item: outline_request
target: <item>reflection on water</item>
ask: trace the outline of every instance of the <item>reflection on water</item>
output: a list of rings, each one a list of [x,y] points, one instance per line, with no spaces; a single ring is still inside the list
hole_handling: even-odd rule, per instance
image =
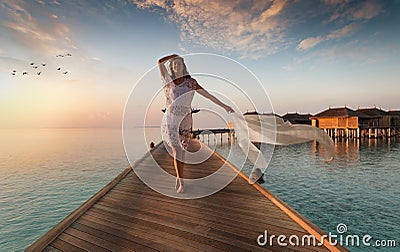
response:
[[[125,169],[129,165],[125,155],[122,140],[122,133],[120,129],[78,129],[0,129],[0,251],[21,251],[51,228],[98,191]],[[137,158],[144,154],[147,148],[138,144],[132,150],[132,157]],[[150,129],[146,132],[149,138],[155,141],[159,140],[160,129]],[[139,140],[144,138],[138,130],[127,136]]]
[[[271,162],[264,176],[266,183],[262,185],[271,191],[325,231],[337,234],[336,227],[339,223],[345,223],[348,228],[347,234],[369,234],[375,239],[395,239],[400,242],[400,215],[398,211],[400,207],[400,197],[398,193],[400,188],[400,145],[398,140],[393,139],[389,141],[380,139],[363,139],[354,140],[335,141],[335,159],[326,163],[323,158],[323,148],[314,142],[287,146],[276,146]],[[351,247],[350,251],[373,251],[373,248]],[[252,166],[248,161],[243,168],[244,173],[250,174]],[[226,156],[229,151],[226,145],[217,150]],[[237,146],[232,146],[233,151],[236,155],[241,152]]]

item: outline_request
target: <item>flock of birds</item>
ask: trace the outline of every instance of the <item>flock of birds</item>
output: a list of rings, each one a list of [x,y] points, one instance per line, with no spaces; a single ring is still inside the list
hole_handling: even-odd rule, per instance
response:
[[[39,67],[43,68],[46,67],[46,63],[37,64],[33,62],[29,64],[31,65],[30,66],[37,71],[36,74],[40,76],[42,73],[43,72],[39,69],[38,69]],[[65,53],[67,54],[60,54],[56,55],[57,58],[70,57],[73,55],[69,53]],[[59,71],[63,74],[67,74],[69,72],[67,71],[60,71],[62,70],[60,66],[59,68],[58,66],[57,71]],[[14,69],[11,74],[14,76],[17,75],[17,70]],[[22,75],[28,75],[28,71],[24,71],[23,70]]]

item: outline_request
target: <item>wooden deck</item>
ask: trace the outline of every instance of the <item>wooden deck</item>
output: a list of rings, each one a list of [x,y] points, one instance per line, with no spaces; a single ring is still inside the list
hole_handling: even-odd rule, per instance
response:
[[[228,164],[232,169],[240,174],[229,185],[217,193],[210,196],[198,199],[178,199],[162,195],[154,191],[142,183],[131,168],[127,169],[100,191],[29,247],[25,251],[349,251],[341,246],[333,247],[326,241],[324,246],[314,247],[310,246],[286,247],[278,246],[276,237],[272,247],[268,246],[261,247],[257,243],[257,237],[267,230],[268,236],[275,235],[284,235],[288,237],[296,234],[300,239],[304,235],[312,234],[319,239],[324,233],[317,227],[271,193],[258,184],[248,185],[248,177],[236,170],[234,166]],[[155,165],[151,156],[168,172],[174,175],[173,161],[166,151],[163,145],[157,145],[155,149],[148,153],[134,164],[132,169],[144,169],[150,165]],[[226,161],[215,152],[207,161],[201,164],[185,166],[185,177],[190,178],[204,177],[219,168]]]

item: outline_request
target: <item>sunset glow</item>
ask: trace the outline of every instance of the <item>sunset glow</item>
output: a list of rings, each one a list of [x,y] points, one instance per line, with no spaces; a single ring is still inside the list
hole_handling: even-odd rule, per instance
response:
[[[400,18],[397,14],[400,7],[399,1],[321,1],[317,2],[301,1],[214,1],[206,4],[202,1],[177,1],[173,4],[167,1],[41,1],[2,0],[0,4],[0,107],[1,128],[48,127],[121,127],[124,106],[131,90],[143,74],[156,65],[157,59],[171,53],[182,54],[204,52],[227,56],[248,67],[260,80],[270,96],[275,112],[279,114],[291,112],[316,113],[330,106],[370,107],[375,105],[387,109],[399,109],[398,94],[400,90],[397,74],[400,64],[398,23]],[[158,111],[151,115],[156,123],[162,115]],[[207,88],[212,88],[211,83],[201,83]]]

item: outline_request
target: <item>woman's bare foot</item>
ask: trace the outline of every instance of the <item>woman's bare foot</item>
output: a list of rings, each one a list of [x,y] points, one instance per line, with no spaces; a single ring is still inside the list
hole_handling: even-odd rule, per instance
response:
[[[184,183],[182,178],[178,178],[177,176],[176,181],[175,189],[177,190],[177,193],[182,193],[183,191],[183,187]]]
[[[175,191],[176,189],[177,191],[180,185],[180,183],[179,179],[180,181],[179,177],[176,177]]]

